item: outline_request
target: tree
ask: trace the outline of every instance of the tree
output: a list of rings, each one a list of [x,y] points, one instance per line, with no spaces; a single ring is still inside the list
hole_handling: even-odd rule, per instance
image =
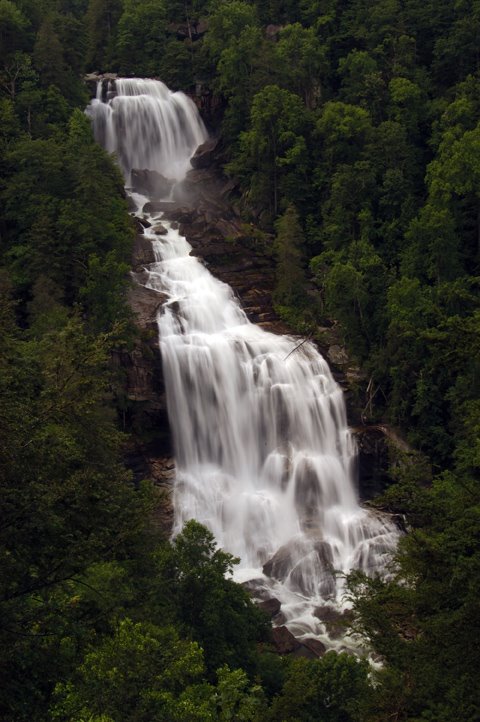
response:
[[[380,71],[377,60],[369,53],[362,50],[354,49],[347,56],[340,59],[339,66],[339,73],[342,79],[342,87],[339,95],[344,102],[353,105],[358,104],[367,109],[376,118],[380,118],[386,99],[385,82]]]
[[[218,88],[228,100],[228,104],[222,124],[222,132],[231,142],[234,148],[238,141],[239,134],[248,122],[249,109],[252,97],[262,84],[260,77],[263,69],[260,65],[260,58],[263,57],[268,62],[268,47],[264,42],[260,28],[247,26],[239,35],[231,40],[228,46],[224,48],[218,61],[216,84]]]
[[[372,132],[371,118],[368,112],[363,108],[339,102],[330,101],[324,105],[321,115],[316,125],[316,135],[323,145],[322,150],[328,168],[331,172],[337,163],[349,163],[357,159],[365,143],[370,139]]]
[[[289,205],[286,211],[276,222],[277,235],[275,241],[275,250],[277,262],[276,267],[276,283],[273,297],[277,305],[299,307],[306,305],[305,285],[306,281],[303,263],[303,252],[304,238],[297,211],[293,205]]]
[[[476,225],[476,255],[480,258],[480,123],[472,130],[467,130],[450,145],[451,134],[447,134],[439,150],[439,157],[430,164],[427,171],[427,180],[431,195],[438,203],[447,202],[455,196],[474,198],[474,210]]]
[[[40,79],[43,85],[47,86],[51,84],[56,85],[61,89],[65,89],[66,71],[63,47],[55,30],[52,17],[48,15],[44,20],[37,34],[33,53],[34,65],[40,76]]]
[[[201,679],[204,668],[201,650],[195,642],[187,642],[179,639],[177,632],[171,627],[160,627],[147,623],[135,623],[127,618],[119,623],[112,637],[107,637],[96,647],[87,653],[84,660],[69,683],[57,685],[56,694],[57,701],[51,710],[52,720],[107,719],[113,722],[149,722],[153,719],[166,722],[185,719],[182,701],[182,691],[187,698],[193,696],[189,686]],[[189,705],[188,719],[201,721],[213,719],[205,711]]]
[[[132,0],[125,0],[123,7],[123,12],[118,22],[116,44],[115,45],[120,71],[129,75],[153,76],[158,74],[161,64],[166,42],[166,14],[164,4],[156,0],[143,0],[139,3]]]
[[[230,170],[240,174],[248,188],[248,194],[253,202],[266,204],[270,211],[272,217],[276,217],[282,200],[284,204],[302,199],[302,190],[305,186],[308,158],[305,136],[308,122],[307,114],[302,102],[298,96],[275,85],[267,85],[254,97],[251,109],[249,130],[241,135],[239,153],[230,166]]]
[[[166,548],[159,556],[159,576],[163,590],[168,589],[168,602],[176,620],[184,631],[198,641],[205,653],[205,663],[210,676],[222,665],[227,664],[234,669],[241,667],[249,673],[255,672],[256,664],[255,643],[267,637],[268,623],[262,611],[254,605],[246,591],[227,577],[237,560],[229,554],[217,548],[212,533],[192,519],[174,540],[170,548]]]
[[[234,39],[239,37],[244,30],[248,28],[252,30],[258,26],[258,20],[255,6],[241,0],[227,0],[214,8],[214,12],[210,14],[208,32],[204,44],[205,51],[212,59],[216,65],[219,61],[222,53],[230,44]]]
[[[316,107],[320,102],[322,89],[322,79],[327,71],[327,65],[325,47],[321,45],[312,28],[303,28],[299,23],[284,26],[280,32],[279,39],[275,46],[275,61],[273,69],[278,76],[278,84],[293,92],[298,93],[303,99],[307,108],[311,109]]]
[[[366,707],[372,691],[368,681],[368,663],[345,653],[328,652],[323,658],[310,661],[300,659],[292,661],[289,666],[281,694],[274,701],[268,719],[273,721],[281,719],[285,722],[344,722],[359,722],[368,720],[363,711]]]
[[[70,664],[76,644],[92,625],[88,615],[77,618],[74,595],[68,593],[72,583],[81,585],[89,566],[95,563],[123,557],[143,526],[150,504],[147,488],[135,491],[129,474],[123,466],[120,455],[121,435],[116,431],[112,409],[108,406],[109,377],[107,367],[112,339],[106,336],[95,339],[87,335],[80,320],[75,316],[64,323],[56,316],[57,327],[39,338],[39,324],[29,340],[25,340],[12,322],[11,310],[4,303],[0,371],[1,444],[0,479],[2,506],[0,537],[0,608],[2,620],[0,665],[3,689],[0,713],[3,718],[23,720],[40,717],[52,684]]]
[[[121,0],[89,0],[86,17],[88,32],[88,50],[87,65],[91,68],[101,70],[107,70],[113,56],[117,24],[122,12],[122,4]]]
[[[458,277],[462,271],[459,246],[460,240],[455,224],[455,220],[450,210],[445,207],[439,207],[440,204],[427,203],[423,206],[417,218],[413,219],[405,235],[408,246],[403,253],[402,266],[405,275],[437,283]]]
[[[348,249],[338,252],[327,251],[311,260],[311,267],[323,292],[327,309],[341,322],[347,340],[355,354],[364,359],[381,339],[385,330],[386,320],[384,308],[388,283],[388,272],[382,260],[368,241],[361,240],[349,244]]]
[[[433,487],[428,493],[417,487],[417,492],[404,497],[403,511],[415,511],[418,527],[401,541],[396,576],[392,581],[370,580],[359,574],[350,577],[349,585],[357,617],[356,627],[385,658],[385,666],[377,672],[373,708],[368,719],[381,720],[396,715],[398,719],[440,720],[446,722],[459,718],[472,722],[478,714],[480,700],[473,671],[478,663],[478,646],[473,642],[478,636],[478,596],[480,552],[478,541],[478,490],[463,479],[444,473],[434,480]]]
[[[26,35],[29,23],[27,19],[16,4],[8,0],[0,0],[0,64],[2,65],[8,61],[11,55],[25,49],[26,41]]]

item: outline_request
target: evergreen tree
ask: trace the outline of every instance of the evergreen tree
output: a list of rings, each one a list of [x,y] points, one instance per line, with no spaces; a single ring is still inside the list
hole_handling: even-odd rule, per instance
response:
[[[303,250],[304,239],[298,213],[293,205],[290,205],[276,223],[275,253],[276,257],[276,283],[274,293],[274,300],[278,305],[291,306],[297,308],[306,305],[304,258]]]

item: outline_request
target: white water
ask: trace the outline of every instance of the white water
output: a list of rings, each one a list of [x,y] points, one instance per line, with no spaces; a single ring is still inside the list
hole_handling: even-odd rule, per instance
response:
[[[174,533],[178,533],[186,520],[194,517],[212,530],[220,546],[242,559],[235,577],[240,581],[250,580],[261,598],[277,597],[283,603],[278,623],[285,623],[297,637],[318,637],[330,647],[341,644],[329,639],[324,626],[314,613],[316,607],[343,608],[343,575],[356,567],[371,573],[383,573],[399,534],[388,517],[366,511],[359,504],[354,481],[355,446],[347,426],[343,395],[324,360],[310,342],[292,353],[299,340],[270,334],[249,322],[229,287],[214,278],[197,259],[188,255],[192,246],[163,220],[169,234],[160,238],[149,228],[144,233],[153,243],[157,263],[148,266],[148,286],[169,296],[158,318],[159,335],[167,393],[169,415],[175,445],[177,474],[174,497],[175,514]],[[106,104],[97,99],[89,108],[97,137],[109,150],[118,152],[126,177],[132,168],[148,168],[180,179],[196,146],[207,136],[193,103],[180,93],[172,94],[158,81],[124,80],[116,82],[117,95]],[[147,198],[131,192],[139,214],[155,224],[162,214],[146,215],[140,212]]]
[[[207,138],[207,133],[192,101],[182,93],[173,93],[161,82],[153,79],[118,79],[107,94],[108,102],[102,103],[102,83],[98,84],[96,98],[87,109],[88,115],[93,119],[96,139],[111,153],[115,153],[127,179],[131,169],[154,169],[173,179],[180,180],[191,167],[189,159],[196,149]]]

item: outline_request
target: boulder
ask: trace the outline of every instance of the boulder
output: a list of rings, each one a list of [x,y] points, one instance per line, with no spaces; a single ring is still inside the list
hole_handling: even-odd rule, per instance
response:
[[[128,298],[129,304],[136,317],[136,323],[142,329],[148,329],[154,331],[157,336],[158,331],[156,319],[158,310],[167,299],[166,295],[140,285],[136,284],[128,291]]]
[[[318,640],[313,638],[306,639],[301,640],[299,648],[293,651],[292,656],[297,657],[301,657],[309,659],[316,659],[324,655],[326,651],[326,648],[324,644]]]
[[[286,626],[281,626],[272,628],[272,640],[276,651],[282,655],[292,653],[301,647],[300,643],[288,629]]]
[[[339,345],[333,345],[329,347],[327,352],[328,358],[332,363],[336,365],[341,366],[345,365],[349,363],[349,358],[345,348]]]
[[[321,641],[314,638],[307,638],[302,640],[302,645],[312,653],[314,657],[320,657],[324,655],[326,651],[326,647]]]
[[[167,211],[171,211],[173,207],[172,203],[168,201],[148,201],[143,207],[142,212],[149,214],[153,214]]]
[[[189,224],[193,222],[196,217],[196,213],[194,209],[186,207],[174,207],[170,206],[168,209],[164,209],[168,212],[168,219],[180,223]],[[154,205],[161,205],[159,204],[151,204]]]
[[[139,233],[142,234],[144,233],[144,227],[140,222],[138,218],[134,217],[133,222],[135,230]]]
[[[147,228],[151,227],[152,224],[146,219],[144,218],[138,218],[138,222],[143,228]]]
[[[143,235],[137,235],[134,242],[132,258],[132,264],[134,268],[150,264],[155,262],[155,257],[151,241]],[[141,295],[141,291],[138,293]]]
[[[336,582],[331,548],[327,542],[320,540],[313,541],[306,539],[293,539],[288,543],[280,547],[271,559],[267,561],[263,567],[263,573],[280,581],[288,583],[290,587],[303,594],[309,595],[316,592],[326,599],[333,597],[335,593]]]
[[[281,606],[281,602],[276,598],[271,598],[263,601],[259,603],[259,607],[264,611],[271,617],[275,616],[280,612]]]
[[[130,194],[127,194],[126,197],[127,207],[128,209],[132,214],[135,213],[137,209],[137,205],[134,200]]]
[[[198,169],[207,168],[211,166],[214,159],[214,154],[218,144],[218,139],[210,138],[198,147],[194,154],[190,160],[191,164],[194,169]]]
[[[158,224],[153,227],[152,231],[157,235],[167,235],[168,233],[168,229],[162,224]]]
[[[166,197],[170,194],[171,189],[174,184],[174,181],[165,177],[156,171],[147,169],[132,169],[131,174],[131,187],[137,192],[148,196],[154,199],[158,199]]]
[[[189,255],[202,258],[207,258],[213,256],[220,256],[220,257],[224,255],[229,256],[232,250],[230,245],[226,243],[216,242],[211,242],[211,243],[196,246],[190,253]]]

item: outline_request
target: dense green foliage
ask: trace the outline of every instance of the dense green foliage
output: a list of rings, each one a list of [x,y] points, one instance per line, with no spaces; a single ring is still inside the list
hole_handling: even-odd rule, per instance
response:
[[[480,302],[480,73],[478,47],[480,20],[478,2],[399,0],[222,0],[0,0],[0,491],[1,495],[0,558],[0,717],[8,722],[49,719],[104,722],[136,720],[289,720],[474,722],[480,715],[477,678],[479,638]],[[267,624],[241,588],[224,576],[236,561],[218,549],[208,531],[192,522],[171,545],[149,527],[150,511],[159,501],[147,484],[136,489],[122,462],[123,438],[116,425],[110,353],[131,334],[125,296],[132,229],[123,196],[121,176],[111,159],[94,142],[82,110],[88,96],[80,78],[85,69],[157,76],[178,89],[200,84],[221,99],[221,133],[226,172],[237,180],[244,217],[275,237],[271,255],[276,264],[275,302],[282,316],[311,331],[331,318],[339,320],[349,352],[367,370],[376,393],[373,415],[398,425],[420,452],[397,468],[398,479],[380,503],[407,516],[413,529],[403,540],[393,578],[387,582],[353,575],[348,583],[355,610],[355,628],[382,657],[385,665],[375,672],[351,656],[330,653],[320,660],[282,661],[257,646],[267,644]]]

